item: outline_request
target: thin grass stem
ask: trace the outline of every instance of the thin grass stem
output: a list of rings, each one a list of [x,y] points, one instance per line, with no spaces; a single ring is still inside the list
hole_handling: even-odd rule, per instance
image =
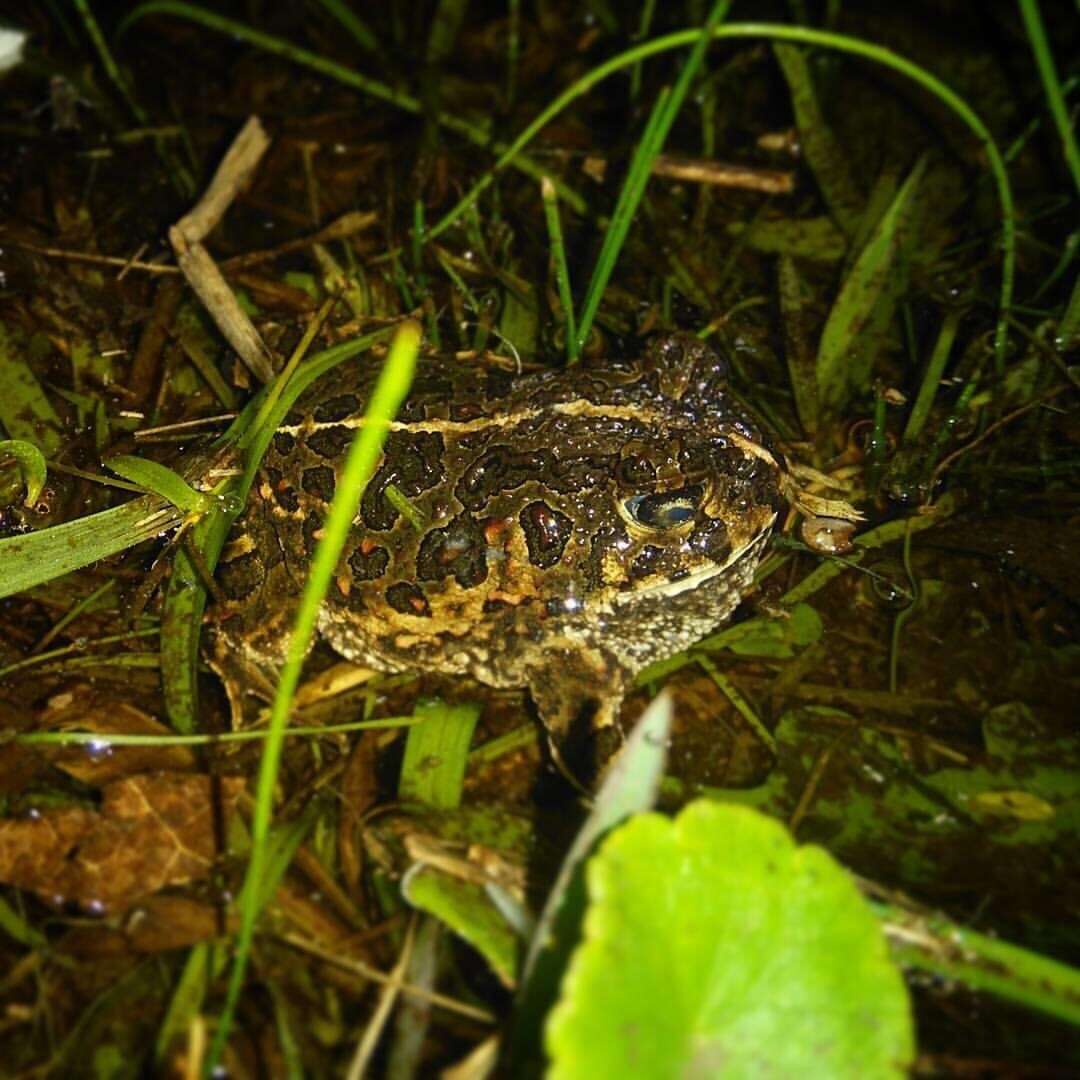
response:
[[[410,320],[400,326],[365,411],[365,421],[348,452],[299,605],[274,700],[258,778],[251,827],[251,852],[245,880],[234,958],[224,1005],[202,1070],[206,1078],[213,1076],[227,1041],[242,990],[259,910],[257,900],[267,863],[269,837],[273,813],[273,801],[287,724],[305,656],[314,632],[319,609],[328,590],[362,494],[375,469],[391,422],[410,389],[422,332],[418,323]]]

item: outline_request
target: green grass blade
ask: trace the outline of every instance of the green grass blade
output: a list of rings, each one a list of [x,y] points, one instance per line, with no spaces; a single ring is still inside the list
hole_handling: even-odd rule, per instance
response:
[[[891,319],[896,300],[894,268],[902,255],[901,246],[908,238],[905,223],[926,164],[925,156],[912,170],[873,232],[840,289],[823,330],[816,363],[816,376],[820,406],[836,414],[840,413],[854,389],[867,385],[874,352],[868,343],[870,325],[883,326]]]
[[[142,127],[147,128],[152,126],[151,119],[134,96],[126,79],[121,72],[90,8],[87,0],[74,0],[74,6],[108,77],[129,108],[132,114]]]
[[[1061,140],[1064,157],[1072,177],[1076,191],[1080,195],[1080,151],[1066,105],[1060,82],[1041,16],[1038,0],[1019,0],[1019,6],[1028,38],[1040,76],[1050,112]]]
[[[551,258],[560,302],[563,312],[568,364],[575,363],[580,355],[576,334],[572,291],[556,192],[554,187],[545,177],[541,182],[541,191],[547,225]]]
[[[218,974],[224,965],[224,952],[212,942],[200,942],[192,947],[176,982],[164,1017],[158,1030],[154,1051],[154,1062],[164,1071],[169,1052],[185,1038],[192,1022],[202,1011],[207,988],[211,983],[213,975]]]
[[[454,809],[459,806],[472,734],[480,714],[479,707],[471,704],[453,705],[433,701],[419,704],[414,711],[414,717],[420,722],[409,730],[397,793],[402,800],[415,801],[440,809]]]
[[[87,745],[109,747],[136,746],[168,747],[173,746],[210,746],[223,743],[257,741],[269,738],[266,730],[227,731],[218,733],[172,735],[67,731],[22,732],[11,737],[14,742],[63,746]],[[312,737],[360,731],[411,727],[421,722],[418,718],[404,716],[350,722],[331,725],[305,726],[290,726],[285,733],[285,737]]]
[[[785,349],[789,378],[792,388],[798,417],[804,431],[812,440],[816,440],[819,427],[819,406],[814,354],[810,329],[817,306],[817,296],[809,278],[808,272],[803,270],[798,261],[790,255],[781,254],[778,266],[779,295],[785,338]]]
[[[368,51],[375,52],[379,51],[379,44],[376,36],[367,24],[361,20],[343,0],[318,0],[322,5],[350,34],[356,43]]]
[[[654,160],[661,150],[666,133],[664,129],[665,105],[671,94],[670,88],[663,88],[657,97],[648,122],[636,150],[597,258],[577,323],[577,337],[576,348],[579,353],[588,337],[603,295],[644,193]]]
[[[439,0],[431,20],[426,52],[426,60],[428,64],[437,65],[443,62],[453,53],[461,26],[468,7],[467,0]]]
[[[271,711],[268,736],[259,772],[252,823],[252,849],[244,886],[248,902],[240,909],[240,924],[226,999],[204,1066],[204,1076],[212,1077],[227,1040],[244,980],[258,912],[255,902],[267,868],[267,846],[273,811],[273,797],[289,713],[318,614],[364,490],[377,465],[390,423],[410,389],[421,338],[420,325],[410,321],[400,326],[366,410],[365,421],[347,455],[302,596]]]
[[[607,285],[646,188],[655,158],[661,151],[693,81],[703,65],[705,54],[712,41],[712,35],[726,15],[732,0],[717,0],[682,69],[673,89],[658,96],[645,131],[635,153],[594,268],[578,322],[577,340],[579,350],[587,339]]]
[[[122,477],[167,500],[179,509],[188,513],[204,513],[211,504],[209,496],[190,487],[179,473],[157,462],[132,455],[116,455],[106,462],[108,467]]]
[[[919,436],[928,418],[947,363],[960,322],[960,312],[954,308],[946,312],[915,402],[904,431],[903,442],[908,445]]]
[[[158,536],[178,525],[184,515],[157,496],[146,496],[117,507],[77,520],[25,535],[0,539],[0,598],[18,593]]]
[[[854,236],[866,199],[858,188],[849,168],[848,160],[822,113],[805,51],[789,45],[775,44],[774,52],[789,87],[796,125],[806,159],[833,219],[848,237]]]
[[[939,916],[928,917],[885,904],[872,903],[875,912],[882,921],[894,960],[905,967],[926,971],[949,982],[960,982],[972,990],[989,992],[1001,999],[1080,1026],[1080,970],[1011,943],[981,934]]]

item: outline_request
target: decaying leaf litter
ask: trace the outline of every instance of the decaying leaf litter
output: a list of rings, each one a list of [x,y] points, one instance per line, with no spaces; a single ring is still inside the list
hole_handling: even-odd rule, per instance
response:
[[[423,42],[439,76],[431,103],[350,68],[329,21],[302,28],[308,58],[244,35],[224,40],[209,19],[141,18],[110,41],[140,116],[137,129],[103,71],[40,17],[44,68],[76,88],[78,131],[54,130],[39,73],[12,75],[5,184],[0,483],[5,575],[24,536],[116,506],[130,482],[151,487],[95,541],[57,537],[81,569],[5,599],[0,644],[5,729],[15,732],[176,732],[212,738],[184,751],[152,745],[108,775],[64,764],[116,760],[127,751],[91,741],[58,753],[51,745],[6,743],[3,857],[11,961],[29,955],[7,992],[50,1012],[52,1031],[18,1030],[19,1061],[63,1061],[73,1038],[109,1050],[124,1044],[92,1018],[145,978],[148,952],[166,965],[146,1008],[159,1062],[218,1000],[178,992],[226,963],[219,941],[234,925],[224,898],[241,883],[260,743],[213,742],[228,724],[212,677],[189,666],[200,601],[162,614],[163,583],[201,583],[198,515],[188,511],[187,542],[161,550],[185,515],[145,473],[119,481],[100,466],[123,453],[154,458],[221,432],[262,376],[261,355],[302,360],[416,316],[431,346],[508,367],[563,363],[580,350],[632,355],[647,332],[677,325],[708,334],[729,358],[733,388],[769,426],[797,475],[808,532],[787,523],[741,620],[643,680],[638,708],[664,677],[676,693],[675,738],[663,791],[674,805],[703,790],[760,805],[861,872],[984,927],[1070,957],[1074,953],[1075,742],[1068,721],[1076,678],[1075,477],[1075,269],[1060,236],[1076,194],[1039,154],[1053,130],[1027,94],[1003,92],[991,50],[930,43],[897,19],[833,27],[888,45],[949,83],[998,140],[1017,201],[1016,246],[999,252],[1003,208],[976,133],[900,78],[817,49],[734,38],[712,48],[698,98],[681,112],[666,146],[702,165],[647,185],[585,339],[565,317],[583,298],[632,148],[671,69],[659,56],[615,76],[553,118],[520,158],[504,160],[538,107],[617,52],[612,27],[548,13],[521,26],[516,52],[496,51],[498,25],[465,20],[450,48],[402,14],[386,40]],[[290,738],[282,759],[257,968],[275,1003],[270,1052],[325,1069],[377,998],[368,979],[398,963],[408,915],[387,884],[423,852],[453,862],[469,847],[524,910],[531,906],[513,867],[549,864],[575,802],[549,767],[521,698],[441,681],[337,678],[332,655],[315,656],[338,697],[308,696],[294,725],[413,716],[418,692],[483,708],[471,755],[455,749],[476,820],[365,826],[399,790],[403,734],[391,731]],[[189,213],[250,113],[272,134],[266,155],[213,231],[172,236],[182,267],[194,239],[241,301],[235,354],[176,273],[165,230]],[[428,1054],[448,1062],[474,1044],[507,1001],[478,960],[458,949],[434,963],[430,990],[457,1002],[433,1018]],[[202,56],[163,96],[153,70],[196,41]],[[463,934],[496,971],[513,972],[512,947]],[[298,1032],[287,1001],[308,1000],[322,1033]],[[447,914],[447,897],[419,906],[460,931],[484,922]],[[851,553],[835,505],[865,512]],[[298,967],[299,948],[356,963]],[[558,181],[546,220],[536,173]],[[1003,279],[1015,297],[1003,335],[998,311]],[[497,145],[474,119],[494,101]],[[936,1030],[928,994],[930,1049],[957,1045]],[[196,825],[167,818],[177,792]],[[727,188],[697,182],[712,171],[743,182]],[[36,491],[36,462],[28,445],[47,459],[46,483]],[[82,716],[56,716],[91,695]]]

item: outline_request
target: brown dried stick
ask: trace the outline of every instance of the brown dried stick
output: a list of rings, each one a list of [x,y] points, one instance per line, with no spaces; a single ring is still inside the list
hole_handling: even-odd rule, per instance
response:
[[[213,319],[220,331],[255,377],[265,384],[274,376],[271,355],[248,316],[244,313],[220,271],[201,242],[216,225],[241,190],[246,186],[269,145],[269,140],[257,117],[251,117],[234,140],[199,203],[169,230],[169,238],[182,273]]]

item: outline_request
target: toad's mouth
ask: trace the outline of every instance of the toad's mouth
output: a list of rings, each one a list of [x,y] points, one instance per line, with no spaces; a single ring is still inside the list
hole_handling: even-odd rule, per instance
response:
[[[732,570],[742,559],[756,559],[771,533],[776,517],[775,513],[748,543],[732,551],[724,562],[708,565],[675,580],[664,580],[616,594],[612,599],[616,605],[655,596],[670,598],[695,589],[707,582]]]

